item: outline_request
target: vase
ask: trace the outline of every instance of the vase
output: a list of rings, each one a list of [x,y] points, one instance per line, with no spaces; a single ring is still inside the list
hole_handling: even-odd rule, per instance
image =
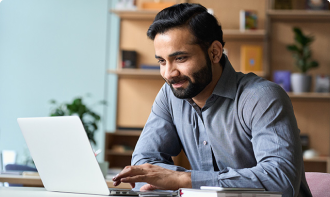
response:
[[[313,78],[309,75],[304,74],[300,73],[295,73],[291,74],[291,80],[292,90],[294,93],[298,93],[309,92],[310,90],[311,84],[311,80]]]

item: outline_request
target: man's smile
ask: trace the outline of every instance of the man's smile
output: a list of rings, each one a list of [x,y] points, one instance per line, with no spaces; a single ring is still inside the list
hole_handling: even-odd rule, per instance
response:
[[[170,84],[174,87],[172,88],[177,88],[175,89],[180,88],[186,83],[184,82],[188,82],[187,81],[186,79],[182,79],[184,80],[181,80],[177,82],[172,83]]]

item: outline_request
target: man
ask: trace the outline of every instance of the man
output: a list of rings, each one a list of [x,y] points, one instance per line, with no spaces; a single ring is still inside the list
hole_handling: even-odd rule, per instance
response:
[[[199,188],[203,186],[241,187],[264,188],[269,191],[277,191],[282,192],[284,197],[293,196],[311,196],[305,177],[298,129],[290,100],[286,93],[277,85],[252,74],[236,73],[227,58],[222,52],[224,44],[222,37],[222,30],[217,21],[203,6],[195,4],[179,4],[165,9],[158,14],[147,32],[148,37],[154,41],[155,55],[159,62],[162,76],[166,82],[158,94],[153,105],[151,113],[135,148],[132,160],[132,166],[127,167],[113,179],[115,187],[122,182],[130,183],[134,188],[136,182],[147,182],[139,190],[169,189],[173,190],[183,187]],[[183,148],[193,170],[187,170],[178,166],[174,166],[171,157],[179,154]]]

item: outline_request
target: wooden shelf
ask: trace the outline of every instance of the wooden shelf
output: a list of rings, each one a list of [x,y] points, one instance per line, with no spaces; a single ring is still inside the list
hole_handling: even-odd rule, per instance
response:
[[[243,31],[236,29],[223,29],[224,39],[265,39],[266,35],[266,31],[263,29],[251,30],[247,30]]]
[[[138,20],[145,19],[149,19],[153,20],[154,19],[156,15],[159,11],[149,10],[111,10],[109,11],[115,14],[122,19],[134,19]]]
[[[111,132],[106,132],[116,136],[140,136],[142,131],[138,130],[139,131],[125,130],[117,130],[119,131]]]
[[[330,93],[317,93],[313,92],[305,93],[295,93],[290,92],[286,93],[288,94],[290,98],[308,99],[330,99]]]
[[[115,74],[117,74],[118,76],[122,76],[139,77],[155,77],[159,78],[161,77],[160,72],[158,69],[152,70],[142,69],[138,69],[124,68],[126,69],[109,70],[108,69],[108,73]]]
[[[330,11],[321,11],[303,10],[268,10],[267,12],[268,16],[272,19],[294,20],[299,20],[303,21],[308,20],[325,20],[330,21]]]
[[[304,161],[313,162],[330,162],[330,157],[324,156],[318,156],[320,157],[316,157],[307,159],[304,158]]]
[[[122,152],[111,150],[107,150],[106,153],[108,155],[115,155],[119,156],[117,155],[124,156],[132,156],[133,152],[134,151],[128,151]]]

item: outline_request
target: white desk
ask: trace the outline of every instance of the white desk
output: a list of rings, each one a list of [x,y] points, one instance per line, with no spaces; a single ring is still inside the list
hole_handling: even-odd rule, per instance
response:
[[[16,175],[4,174],[0,174],[0,182],[6,182],[16,184],[23,184],[24,186],[37,187],[43,187],[43,184],[39,176],[28,176]],[[131,189],[130,184],[126,183],[121,183],[119,186],[115,187],[113,185],[113,181],[111,180],[111,176],[109,176],[108,178],[107,176],[106,182],[109,188],[116,188],[127,189]],[[0,196],[2,197],[1,194]]]
[[[43,188],[29,187],[0,187],[0,196],[3,197],[101,197],[100,195],[80,194],[67,193],[55,192],[51,192],[47,191]],[[122,197],[124,196],[120,196],[118,197]]]

